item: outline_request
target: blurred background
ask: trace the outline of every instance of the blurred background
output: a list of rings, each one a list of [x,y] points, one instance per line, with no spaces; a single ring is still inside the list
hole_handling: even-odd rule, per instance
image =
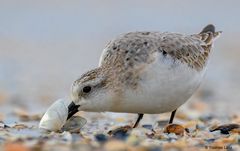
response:
[[[222,36],[216,41],[214,51],[211,58],[208,70],[203,83],[198,91],[191,99],[191,101],[200,100],[208,103],[214,113],[223,115],[229,112],[239,113],[240,103],[240,54],[239,50],[240,46],[240,22],[239,18],[240,10],[240,1],[236,0],[227,1],[211,0],[191,1],[193,0],[170,0],[166,1],[158,0],[148,0],[142,1],[138,0],[126,1],[128,0],[114,1],[106,0],[96,1],[74,1],[53,0],[49,1],[45,0],[38,1],[24,0],[0,0],[0,113],[6,113],[18,107],[31,111],[43,111],[55,100],[69,95],[71,84],[76,79],[83,73],[97,66],[102,50],[109,40],[122,33],[133,31],[167,31],[184,33],[189,34],[200,32],[203,27],[210,23],[214,24],[218,30],[224,31]]]

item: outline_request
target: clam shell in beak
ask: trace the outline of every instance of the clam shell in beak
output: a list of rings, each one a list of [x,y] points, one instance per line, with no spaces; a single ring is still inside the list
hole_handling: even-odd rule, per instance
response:
[[[51,131],[58,131],[62,128],[65,123],[67,119],[68,113],[68,109],[66,105],[64,100],[63,99],[59,99],[51,105],[43,116],[39,124],[39,128]]]

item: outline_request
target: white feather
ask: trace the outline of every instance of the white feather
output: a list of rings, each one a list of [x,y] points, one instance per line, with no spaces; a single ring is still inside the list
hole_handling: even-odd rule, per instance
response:
[[[191,68],[186,64],[176,60],[173,64],[173,59],[169,56],[165,57],[158,54],[156,55],[160,55],[155,58],[159,58],[153,63],[149,65],[143,74],[139,83],[139,88],[136,90],[131,89],[127,89],[125,92],[124,98],[120,99],[120,102],[116,103],[117,107],[112,108],[108,108],[108,111],[118,112],[139,113],[155,114],[159,113],[168,112],[172,111],[176,109],[189,99],[198,87],[205,71],[205,69],[199,72]],[[107,102],[102,102],[109,104],[116,101],[110,100]]]

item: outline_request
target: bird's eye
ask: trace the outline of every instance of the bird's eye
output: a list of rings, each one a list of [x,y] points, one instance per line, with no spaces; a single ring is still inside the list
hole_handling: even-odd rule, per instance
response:
[[[83,87],[82,91],[85,93],[89,93],[91,90],[91,86],[86,86],[84,87]]]

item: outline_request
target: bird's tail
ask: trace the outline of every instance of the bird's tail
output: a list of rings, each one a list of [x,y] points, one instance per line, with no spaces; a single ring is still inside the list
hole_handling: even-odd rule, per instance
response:
[[[201,37],[199,38],[207,44],[205,45],[212,45],[213,42],[221,35],[222,31],[217,31],[216,33],[215,28],[215,26],[211,24],[208,25],[202,29],[202,31],[197,35]]]

